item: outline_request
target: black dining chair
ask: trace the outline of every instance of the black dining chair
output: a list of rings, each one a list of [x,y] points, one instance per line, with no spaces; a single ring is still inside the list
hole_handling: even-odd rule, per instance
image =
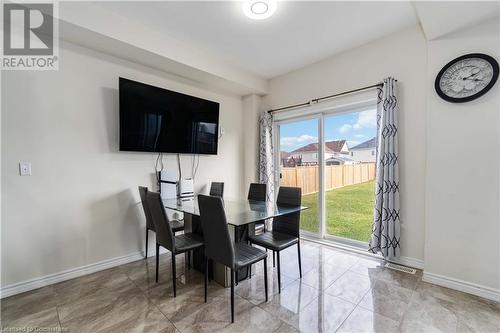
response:
[[[253,201],[266,201],[267,193],[267,188],[266,184],[255,183],[251,183],[249,187],[249,190],[247,199]]]
[[[277,256],[278,282],[279,292],[281,292],[280,259],[280,251],[281,251],[293,245],[297,244],[298,250],[298,261],[300,278],[302,278],[300,244],[300,212],[293,213],[274,217],[272,223],[272,231],[267,232],[267,231],[260,235],[249,236],[250,244],[254,244],[259,245],[267,249],[273,250],[273,257],[275,251]],[[280,187],[278,192],[277,205],[282,206],[301,206],[301,188],[289,187]]]
[[[150,230],[156,232],[155,226],[152,220],[147,201],[148,188],[143,186],[138,187],[139,191],[142,205],[146,220],[146,237],[145,254],[145,258],[147,258],[148,248],[148,238]],[[184,222],[177,220],[171,220],[170,223],[173,233],[179,232],[184,230]]]
[[[199,210],[205,245],[205,302],[207,302],[208,264],[209,259],[219,263],[229,268],[231,272],[231,322],[234,322],[234,298],[235,272],[240,269],[248,266],[262,260],[264,261],[264,276],[266,303],[268,299],[267,262],[267,253],[257,248],[251,246],[243,242],[234,243],[231,239],[224,209],[223,203],[221,198],[211,196],[199,195],[198,200]]]
[[[154,225],[156,229],[156,282],[158,282],[159,254],[160,245],[171,252],[172,276],[174,297],[176,297],[176,264],[175,255],[187,252],[203,247],[204,244],[201,236],[193,233],[187,233],[175,236],[168,220],[168,218],[159,193],[149,191],[147,194],[147,200]]]
[[[250,201],[256,201],[265,202],[267,197],[267,185],[265,184],[255,183],[251,183],[249,187],[249,190],[247,198]],[[265,221],[260,221],[255,223],[255,233],[258,234],[264,232],[265,226]]]
[[[223,198],[224,190],[224,183],[222,182],[212,182],[211,185],[209,195],[212,196]]]

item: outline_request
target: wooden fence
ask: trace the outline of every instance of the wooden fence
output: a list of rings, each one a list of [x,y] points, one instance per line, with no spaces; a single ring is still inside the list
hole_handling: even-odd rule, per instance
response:
[[[375,179],[375,163],[364,163],[352,165],[339,165],[325,166],[325,182],[326,190],[330,190],[341,187],[370,181]],[[283,167],[281,169],[282,176],[280,184],[284,186],[301,187],[303,195],[319,192],[319,169],[316,164],[315,166]]]

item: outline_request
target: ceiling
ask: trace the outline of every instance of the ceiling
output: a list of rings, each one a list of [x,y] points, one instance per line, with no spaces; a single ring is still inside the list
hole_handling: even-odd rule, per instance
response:
[[[447,2],[431,2],[422,1],[413,3],[427,39],[432,40],[461,29],[485,22],[500,15],[500,2],[494,1],[471,1],[455,2],[451,3]]]
[[[125,2],[100,2],[95,4],[114,13],[135,21],[171,38],[187,43],[200,50],[265,78],[272,78],[318,61],[328,57],[417,24],[418,22],[413,6],[407,2],[279,2],[277,11],[271,18],[257,22],[244,16],[240,2],[223,1],[219,2]]]

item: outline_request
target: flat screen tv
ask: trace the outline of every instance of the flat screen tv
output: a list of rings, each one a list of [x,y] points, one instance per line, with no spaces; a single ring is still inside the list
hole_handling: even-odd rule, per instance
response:
[[[123,78],[119,78],[119,121],[120,151],[154,152],[192,154],[217,154],[218,141],[219,103],[156,87]]]

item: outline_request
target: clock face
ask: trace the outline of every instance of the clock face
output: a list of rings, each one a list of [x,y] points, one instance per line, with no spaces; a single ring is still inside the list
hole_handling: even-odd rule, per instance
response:
[[[443,68],[436,78],[435,87],[438,94],[444,99],[451,102],[465,102],[477,98],[487,92],[494,84],[498,77],[498,64],[495,59],[483,54],[470,54],[458,58],[452,61]]]

